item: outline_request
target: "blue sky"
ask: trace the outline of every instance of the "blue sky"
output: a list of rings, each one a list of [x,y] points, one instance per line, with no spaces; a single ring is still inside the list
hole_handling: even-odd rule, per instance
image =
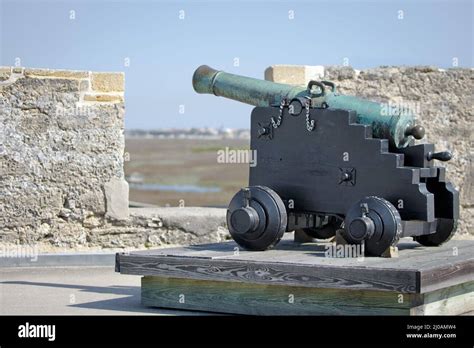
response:
[[[16,57],[20,57],[22,66],[101,71],[124,71],[126,75],[126,128],[202,127],[248,127],[251,107],[221,98],[196,94],[191,87],[192,72],[201,64],[235,73],[262,78],[264,69],[273,64],[341,65],[347,57],[350,65],[358,69],[386,65],[434,65],[448,69],[456,56],[460,66],[473,68],[473,0],[452,0],[430,1],[421,0],[365,1],[354,0],[334,1],[144,1],[86,1],[0,0],[0,65],[14,65]],[[239,58],[239,66],[234,66],[234,58]],[[289,20],[289,11],[293,11],[295,17]],[[179,113],[180,105],[184,105],[184,114]],[[403,19],[399,19],[399,10],[403,11]],[[125,66],[128,57],[130,64]]]

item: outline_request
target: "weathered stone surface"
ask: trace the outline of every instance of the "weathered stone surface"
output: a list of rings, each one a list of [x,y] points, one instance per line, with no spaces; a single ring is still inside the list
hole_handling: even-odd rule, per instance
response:
[[[312,66],[290,65],[275,65],[266,69],[264,73],[265,79],[268,80],[287,84],[296,85],[307,85],[310,80],[320,80],[324,75],[324,66]]]
[[[474,69],[460,68],[442,70],[432,66],[408,67],[382,67],[358,71],[350,67],[330,66],[325,68],[324,79],[336,82],[340,93],[354,95],[384,103],[395,103],[402,107],[408,107],[414,110],[419,116],[419,120],[426,129],[426,141],[434,143],[438,150],[447,149],[453,151],[454,159],[446,163],[437,163],[447,167],[448,178],[461,190],[461,216],[457,236],[461,238],[467,234],[474,235],[474,212],[473,189],[474,177],[473,164],[474,154],[473,150],[474,140],[473,112],[474,92]],[[276,66],[272,68],[274,74],[268,76],[270,80],[277,82],[285,82],[289,80],[301,84],[306,83],[302,75],[298,75],[299,80],[295,80],[296,75],[289,72],[285,76],[285,70]]]
[[[123,103],[123,96],[119,94],[105,93],[88,93],[84,95],[84,101],[102,102],[106,102]]]
[[[20,67],[12,67],[12,72],[15,74],[22,74],[24,73],[24,69],[26,68]]]
[[[94,246],[100,245],[105,248],[133,248],[156,247],[168,245],[182,245],[218,242],[227,240],[231,237],[226,229],[226,209],[212,208],[184,207],[182,208],[130,208],[130,218],[120,226],[108,223],[100,228],[90,231],[89,245]]]
[[[145,247],[153,247],[167,245],[181,245],[207,243],[218,242],[230,239],[230,235],[226,229],[226,209],[212,208],[182,207],[184,208],[131,208],[131,215],[130,226],[129,228],[133,226],[140,237],[132,237],[134,245],[138,247],[142,242]],[[121,231],[127,231],[127,227],[121,227]]]
[[[97,73],[93,72],[91,77],[92,81],[92,90],[99,92],[117,92],[115,91],[124,92],[124,74],[120,73],[103,73],[99,72]]]
[[[63,78],[72,79],[70,78],[77,79],[88,79],[90,73],[87,71],[60,70],[46,69],[33,69],[27,68],[23,71],[26,77],[40,77]]]
[[[25,226],[20,229],[10,230],[8,234],[4,233],[0,245],[6,248],[15,248],[17,243],[33,245],[41,252],[50,252],[110,249],[117,250],[123,249],[130,250],[165,246],[209,243],[225,241],[231,238],[226,228],[226,209],[212,208],[182,207],[184,208],[130,208],[129,218],[120,222],[106,218],[102,215],[90,215],[81,220],[61,220],[53,225],[46,223],[36,226]]]
[[[83,89],[90,85],[89,72],[15,68],[11,78],[0,82],[0,243],[47,243],[55,247],[74,247],[87,245],[87,239],[91,228],[97,228],[106,223],[106,201],[104,185],[114,178],[124,180],[123,163],[124,139],[123,133],[124,121],[124,103],[106,103],[84,102]],[[112,204],[109,210],[116,214],[116,205]],[[0,74],[10,69],[0,68]]]
[[[465,205],[470,207],[474,207],[474,151],[470,153],[469,160],[466,166],[465,181],[462,192],[462,201]]]
[[[106,202],[106,216],[118,220],[123,220],[129,218],[129,186],[127,182],[122,178],[113,178],[104,185],[104,189]]]
[[[207,236],[211,230],[217,232],[220,228],[225,227],[226,213],[226,209],[216,208],[186,207],[171,207],[167,208],[134,208],[134,214],[137,224],[156,227],[161,227],[160,223],[154,226],[153,221],[158,218],[163,226],[167,226],[167,228],[180,230],[192,234],[197,237]]]
[[[11,74],[11,67],[0,67],[0,82],[3,81],[8,80]]]

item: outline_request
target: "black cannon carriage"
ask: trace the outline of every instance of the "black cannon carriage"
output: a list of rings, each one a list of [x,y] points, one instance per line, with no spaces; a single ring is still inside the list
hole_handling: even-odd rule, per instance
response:
[[[423,138],[425,129],[415,123],[415,116],[405,110],[391,109],[384,105],[337,93],[335,84],[327,81],[311,81],[307,87],[291,86],[234,75],[201,66],[193,75],[193,87],[199,93],[208,93],[226,97],[256,106],[251,113],[251,149],[256,155],[256,166],[250,166],[249,185],[235,194],[227,209],[227,224],[233,239],[243,248],[251,250],[266,250],[277,244],[285,232],[301,229],[314,238],[326,239],[335,235],[337,230],[349,244],[363,244],[367,255],[381,256],[390,246],[395,246],[400,238],[409,236],[425,246],[437,246],[449,240],[455,232],[459,213],[459,193],[447,180],[445,167],[435,166],[435,160],[446,161],[453,157],[449,151],[435,152],[433,144],[415,144],[415,139]]]

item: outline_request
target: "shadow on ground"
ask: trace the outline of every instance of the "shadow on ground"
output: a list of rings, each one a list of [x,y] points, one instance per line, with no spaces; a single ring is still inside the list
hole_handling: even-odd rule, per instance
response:
[[[136,286],[106,286],[102,287],[96,286],[89,286],[74,284],[69,284],[42,282],[20,281],[2,281],[0,284],[7,284],[39,287],[44,287],[68,289],[72,289],[84,292],[100,294],[120,295],[124,297],[88,302],[89,303],[73,304],[69,305],[70,307],[118,311],[124,311],[138,313],[145,313],[165,315],[171,315],[176,314],[176,311],[158,308],[146,307],[140,304],[140,287]]]

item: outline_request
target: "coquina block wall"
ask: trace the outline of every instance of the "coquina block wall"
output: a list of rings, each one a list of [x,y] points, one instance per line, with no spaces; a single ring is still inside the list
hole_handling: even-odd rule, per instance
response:
[[[310,79],[324,79],[335,82],[340,93],[354,95],[395,106],[413,109],[418,115],[419,122],[426,128],[425,141],[435,144],[437,150],[451,150],[455,157],[447,163],[437,162],[437,165],[446,166],[448,177],[460,191],[461,203],[460,220],[457,237],[474,236],[474,125],[473,121],[474,85],[474,69],[457,68],[444,70],[433,67],[382,67],[358,71],[350,67],[294,66],[276,65],[268,68],[265,72],[265,79],[272,81],[306,86]]]
[[[99,226],[104,219],[119,220],[128,219],[128,185],[124,179],[123,163],[124,159],[124,75],[120,73],[100,73],[84,71],[72,71],[0,67],[0,243],[33,244],[46,241],[53,246],[72,246],[86,244],[90,238],[89,229]]]

